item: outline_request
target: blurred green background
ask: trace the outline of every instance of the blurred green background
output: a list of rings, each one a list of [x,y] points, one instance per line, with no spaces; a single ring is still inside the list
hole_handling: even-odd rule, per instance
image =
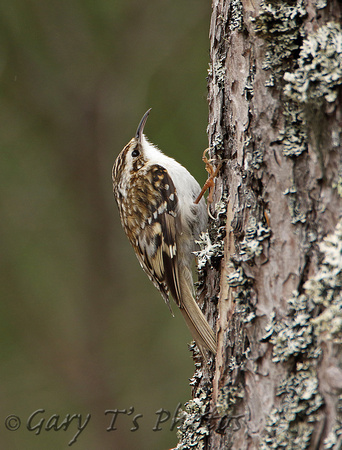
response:
[[[178,403],[187,401],[191,395],[188,379],[193,375],[193,363],[186,344],[192,339],[179,313],[173,319],[159,294],[142,271],[122,230],[112,193],[111,168],[118,153],[133,136],[142,115],[149,107],[153,108],[145,130],[151,141],[182,163],[203,183],[206,177],[201,156],[206,145],[208,41],[210,2],[203,0],[48,0],[12,0],[0,3],[0,53],[1,229],[0,398],[0,447],[5,449],[64,449],[78,430],[75,420],[66,431],[45,430],[49,418],[55,414],[60,415],[59,426],[68,414],[91,415],[88,425],[71,448],[89,449],[167,449],[177,444],[176,431],[170,431],[171,419],[161,425],[163,431],[153,432],[159,408],[174,412]],[[112,416],[104,411],[134,407],[132,416],[118,415],[115,431],[107,432]],[[40,409],[45,409],[32,422],[33,426],[45,419],[40,435],[27,429],[28,416]],[[21,428],[9,432],[4,421],[11,413],[21,418]],[[141,414],[138,431],[130,432],[135,414]],[[7,426],[15,426],[15,418]]]

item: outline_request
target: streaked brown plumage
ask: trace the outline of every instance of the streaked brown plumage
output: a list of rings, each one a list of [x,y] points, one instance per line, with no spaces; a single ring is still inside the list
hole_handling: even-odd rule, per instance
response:
[[[197,204],[193,204],[201,189],[197,182],[186,169],[174,160],[166,156],[156,147],[149,143],[142,133],[150,110],[144,115],[138,127],[136,135],[125,147],[118,156],[114,164],[112,173],[114,194],[117,202],[122,225],[143,269],[162,295],[170,310],[169,293],[171,294],[182,313],[198,346],[207,348],[216,354],[216,338],[193,296],[193,283],[191,270],[192,254],[195,247],[195,240],[206,227],[207,215],[204,199]]]

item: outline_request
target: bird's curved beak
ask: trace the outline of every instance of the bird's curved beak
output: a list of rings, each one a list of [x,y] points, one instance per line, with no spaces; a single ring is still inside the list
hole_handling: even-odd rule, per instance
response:
[[[152,108],[148,109],[142,118],[138,126],[136,133],[136,139],[140,142],[141,142],[141,138],[143,133],[144,127],[147,120],[149,114]]]

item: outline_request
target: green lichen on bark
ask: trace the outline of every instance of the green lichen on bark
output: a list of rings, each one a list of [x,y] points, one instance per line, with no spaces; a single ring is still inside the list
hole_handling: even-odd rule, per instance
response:
[[[270,237],[271,233],[270,229],[266,223],[257,222],[256,216],[250,215],[246,228],[245,235],[244,239],[241,241],[239,254],[241,258],[245,261],[250,260],[256,256],[260,256],[264,251],[264,247],[262,242],[266,239]]]
[[[260,448],[289,448],[295,450],[309,448],[315,422],[323,414],[322,409],[325,401],[319,390],[319,383],[318,374],[322,344],[342,345],[342,220],[336,227],[334,232],[323,239],[319,246],[321,254],[321,261],[317,273],[304,284],[302,293],[295,292],[289,302],[289,312],[287,318],[280,320],[273,314],[263,340],[273,344],[273,351],[272,358],[275,363],[291,363],[295,366],[289,377],[280,382],[277,390],[278,404],[272,411],[268,420]],[[339,441],[339,437],[342,433],[341,420],[338,426],[327,436],[325,448],[337,448],[332,443]],[[336,400],[336,414],[341,418],[340,403]]]
[[[241,384],[234,386],[227,384],[220,389],[216,405],[217,411],[220,416],[228,415],[232,416],[232,413],[237,404],[243,399],[244,395],[244,390]],[[229,370],[233,370],[237,367],[229,367]]]
[[[272,86],[274,81],[282,79],[284,71],[290,68],[293,63],[293,57],[298,51],[301,41],[301,28],[306,12],[303,0],[298,0],[295,2],[288,2],[281,0],[265,0],[261,2],[261,10],[259,15],[255,21],[255,31],[264,38],[267,44],[263,68],[271,71],[271,78],[267,84]]]
[[[260,13],[255,21],[255,31],[266,41],[266,48],[263,68],[271,73],[266,85],[277,88],[284,99],[283,106],[284,125],[279,134],[280,141],[283,145],[283,155],[289,157],[296,157],[308,150],[308,142],[307,119],[303,107],[298,105],[293,99],[287,97],[283,94],[284,78],[284,73],[291,73],[294,69],[303,39],[304,33],[303,23],[307,14],[303,0],[292,2],[281,0],[264,0],[261,4]],[[305,222],[306,218],[300,208],[297,193],[289,193],[288,200],[293,223]]]
[[[211,223],[211,225],[206,231],[201,233],[198,240],[196,242],[200,250],[193,252],[197,259],[197,270],[202,274],[204,269],[207,267],[217,266],[224,253],[224,242],[226,222],[227,200],[228,192],[224,191],[220,199],[213,206],[215,218]]]
[[[295,224],[300,222],[301,223],[305,223],[306,221],[306,212],[304,212],[302,207],[301,204],[299,196],[297,194],[297,190],[295,185],[293,184],[292,186],[284,191],[284,196],[285,194],[288,198],[289,211],[292,219],[291,223]]]
[[[283,146],[283,156],[298,156],[307,150],[308,146],[307,121],[306,116],[302,108],[292,101],[288,101],[284,103],[283,116],[284,114],[284,128],[280,131],[280,135]]]
[[[311,34],[306,35],[303,26],[303,22],[306,16],[306,12],[303,1],[298,0],[294,3],[281,0],[264,0],[261,4],[260,14],[255,21],[255,30],[267,43],[263,68],[270,71],[271,76],[266,85],[275,86],[283,90],[284,96],[284,126],[280,134],[283,145],[284,156],[296,157],[308,149],[308,128],[312,127],[312,110],[318,111],[324,102],[332,103],[337,97],[338,88],[342,82],[342,35],[340,25],[335,23],[327,23]],[[321,4],[316,6],[321,8],[326,5]]]
[[[224,248],[224,242],[223,240],[213,243],[210,238],[208,230],[201,233],[201,234],[196,242],[199,247],[198,251],[193,252],[197,258],[197,266],[199,271],[204,269],[207,265],[211,266],[214,260],[223,256]]]
[[[206,438],[209,434],[209,425],[206,416],[209,411],[211,394],[208,386],[206,389],[202,388],[198,389],[196,393],[196,397],[185,404],[185,408],[179,415],[180,420],[181,418],[182,423],[178,429],[177,436],[178,434],[179,443],[176,449],[179,450],[183,450],[192,449],[201,450],[205,449]]]
[[[342,162],[341,160],[341,165],[339,168],[338,176],[337,180],[333,183],[333,188],[337,190],[338,195],[342,198]]]
[[[278,387],[276,395],[280,398],[280,405],[272,410],[268,419],[263,438],[259,448],[263,450],[270,449],[277,449],[282,448],[292,450],[302,450],[309,447],[311,438],[314,428],[314,422],[319,416],[321,407],[323,403],[323,399],[318,390],[318,381],[315,370],[310,361],[303,363],[298,362],[292,375],[281,381]],[[310,422],[306,419],[310,414]]]
[[[301,46],[299,56],[296,62],[296,68],[285,72],[283,77],[285,82],[283,91],[285,96],[284,116],[285,120],[284,128],[281,133],[284,147],[284,156],[297,156],[307,149],[308,137],[308,128],[316,130],[314,134],[317,136],[319,127],[323,126],[321,121],[314,119],[321,116],[324,103],[333,103],[337,97],[338,89],[342,82],[342,34],[340,25],[335,23],[328,23],[320,27],[317,31],[306,36]]]
[[[260,220],[256,219],[262,214],[262,208],[258,202],[254,194],[250,196],[250,203],[246,195],[246,200],[245,207],[249,208],[250,213],[246,219],[246,225],[242,240],[236,240],[236,253],[231,256],[229,275],[227,281],[230,287],[234,288],[232,292],[235,304],[235,312],[243,323],[252,322],[255,317],[255,305],[254,305],[256,294],[253,290],[253,281],[246,272],[249,266],[253,266],[258,261],[266,260],[265,251],[265,247],[271,235],[271,231],[265,220]],[[239,219],[237,219],[235,225],[237,226]],[[245,191],[251,192],[247,187]]]
[[[320,269],[315,276],[307,281],[304,286],[306,294],[315,306],[319,307],[320,313],[315,317],[311,318],[314,334],[318,341],[327,340],[340,344],[342,343],[342,222],[339,222],[334,233],[327,236],[320,245],[320,250],[324,256]]]
[[[317,10],[322,9],[324,9],[327,5],[327,0],[316,0],[316,4],[315,5]]]
[[[288,301],[289,307],[288,317],[282,321],[278,321],[275,315],[271,315],[271,322],[267,330],[268,336],[272,335],[270,342],[273,346],[273,351],[272,358],[275,363],[288,361],[291,357],[304,356],[307,358],[314,358],[318,356],[312,331],[312,325],[310,321],[312,312],[314,308],[313,303],[308,301],[308,298],[304,295],[300,295],[296,292]]]
[[[224,64],[225,58],[225,56],[222,56],[222,57],[213,63],[209,63],[208,73],[208,77],[212,77],[215,82],[220,89],[223,88],[225,82],[226,76],[226,69]],[[215,143],[213,143],[213,146],[215,146]]]
[[[256,148],[253,146],[249,146],[249,142],[247,141],[246,141],[244,147],[245,145],[246,153],[246,162],[251,169],[259,170],[261,167],[263,163],[264,155],[265,151],[264,150],[261,146],[256,147]]]
[[[337,403],[337,422],[336,424],[328,435],[324,441],[324,450],[329,450],[340,449],[342,445],[342,395],[339,395]]]
[[[329,22],[323,25],[311,33],[307,33],[304,27],[304,21],[307,16],[303,1],[288,2],[283,0],[264,0],[261,4],[260,15],[255,19],[256,31],[266,41],[266,48],[263,68],[271,72],[271,79],[267,82],[267,86],[273,86],[277,88],[283,101],[283,113],[284,123],[279,135],[283,148],[283,155],[287,157],[296,158],[307,151],[310,143],[317,153],[319,161],[323,161],[324,157],[323,137],[326,132],[325,116],[326,106],[331,105],[336,99],[342,83],[342,33],[340,24]],[[307,219],[307,212],[302,208],[300,198],[296,191],[296,180],[294,180],[294,192],[289,189],[286,193],[293,224],[304,224]],[[340,145],[340,133],[331,136],[332,145],[337,149]],[[342,176],[333,185],[342,196]],[[324,1],[317,3],[316,7],[321,8],[325,7]]]
[[[283,79],[285,71],[291,71],[297,58],[302,41],[304,32],[302,28],[303,22],[306,15],[306,11],[302,0],[298,0],[294,3],[281,0],[273,0],[261,2],[261,12],[256,21],[256,30],[265,40],[267,44],[263,68],[271,71],[271,76],[266,86],[276,86],[281,89],[284,83]],[[288,99],[284,104],[284,128],[280,133],[280,137],[283,143],[284,156],[297,156],[307,149],[307,137],[306,120],[302,111],[295,102]]]
[[[314,104],[316,106],[320,106],[324,101],[331,102],[336,100],[338,89],[342,82],[342,34],[340,25],[335,23],[327,23],[316,31],[305,38],[301,47],[296,69],[284,74],[285,85],[284,90],[286,97],[302,105]]]
[[[242,4],[240,0],[232,0],[230,4],[228,23],[229,30],[232,31],[235,29],[237,29],[241,30],[243,26],[243,8]]]

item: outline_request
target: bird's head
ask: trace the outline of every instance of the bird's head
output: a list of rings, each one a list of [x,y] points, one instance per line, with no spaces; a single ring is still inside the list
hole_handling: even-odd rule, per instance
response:
[[[151,110],[151,107],[143,116],[139,124],[135,135],[124,148],[120,153],[117,158],[114,164],[113,169],[112,176],[114,184],[120,180],[125,174],[129,174],[138,170],[145,165],[146,161],[146,156],[143,148],[147,146],[147,141],[143,133],[146,122],[149,114]]]

